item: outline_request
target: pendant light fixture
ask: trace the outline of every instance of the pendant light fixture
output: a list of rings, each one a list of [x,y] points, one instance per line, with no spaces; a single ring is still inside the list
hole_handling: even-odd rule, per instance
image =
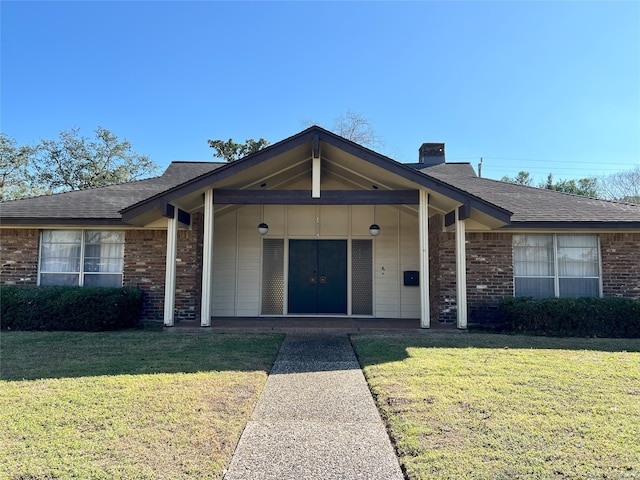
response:
[[[378,236],[380,232],[380,227],[376,222],[375,224],[376,214],[376,207],[374,203],[374,222],[369,228],[369,232],[371,236]]]

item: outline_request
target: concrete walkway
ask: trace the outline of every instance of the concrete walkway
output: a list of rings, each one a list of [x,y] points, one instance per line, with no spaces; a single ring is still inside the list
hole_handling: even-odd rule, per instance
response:
[[[285,338],[257,405],[242,435],[224,480],[294,479],[363,479],[400,480],[404,477],[347,335],[332,335],[289,335]]]

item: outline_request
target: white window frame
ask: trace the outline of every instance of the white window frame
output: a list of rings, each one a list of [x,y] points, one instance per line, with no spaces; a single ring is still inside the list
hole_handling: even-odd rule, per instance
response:
[[[125,244],[124,231],[120,230],[105,230],[83,229],[71,229],[67,230],[59,229],[45,229],[40,231],[39,253],[38,258],[37,281],[37,285],[41,285],[41,275],[44,274],[62,275],[67,274],[74,275],[78,275],[78,282],[77,286],[83,287],[85,282],[85,275],[120,275],[120,287],[122,287],[124,279],[124,246]],[[42,259],[44,239],[45,232],[58,232],[56,231],[80,232],[80,248],[79,271],[64,272],[48,271],[42,271],[42,267],[43,263]],[[89,272],[85,271],[85,258],[86,236],[87,232],[116,232],[122,235],[121,249],[122,261],[122,269],[117,272]]]
[[[516,278],[553,278],[554,292],[554,296],[545,298],[572,298],[570,297],[560,297],[560,280],[568,278],[593,279],[598,279],[598,297],[603,297],[602,272],[602,261],[600,237],[597,233],[568,233],[564,234],[558,233],[546,233],[518,233],[513,235],[524,235],[528,236],[539,235],[552,236],[553,258],[553,274],[540,276],[526,275],[516,275],[515,260],[515,255],[512,255],[514,272],[513,277],[513,296],[517,297],[516,286]],[[563,276],[559,275],[558,246],[558,236],[573,236],[575,235],[582,236],[591,236],[596,238],[596,245],[598,276]],[[528,295],[519,295],[525,297]]]

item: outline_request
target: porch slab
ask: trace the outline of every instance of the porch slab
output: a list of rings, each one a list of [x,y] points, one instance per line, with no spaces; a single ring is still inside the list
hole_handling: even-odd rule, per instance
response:
[[[452,323],[432,322],[431,327],[427,329],[420,328],[420,321],[416,319],[351,318],[346,317],[213,317],[209,327],[201,327],[198,321],[185,321],[177,322],[173,327],[165,327],[165,331],[172,332],[228,332],[287,333],[291,334],[300,333],[328,333],[332,332],[347,333],[370,332],[394,332],[411,331],[416,333],[423,332],[463,333],[468,331],[459,329]]]

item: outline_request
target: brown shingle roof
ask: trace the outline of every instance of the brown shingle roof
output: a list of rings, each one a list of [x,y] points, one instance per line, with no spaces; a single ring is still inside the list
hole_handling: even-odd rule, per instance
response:
[[[618,202],[595,199],[542,189],[518,185],[477,177],[470,164],[449,163],[430,167],[418,171],[445,184],[468,193],[502,209],[512,212],[511,224],[505,228],[599,228],[640,228],[640,206]],[[4,225],[36,224],[86,224],[123,225],[121,210],[210,173],[227,164],[215,162],[173,162],[161,176],[149,179],[104,187],[44,196],[0,203],[0,220]]]
[[[86,223],[99,224],[122,224],[120,210],[147,198],[183,183],[193,178],[209,172],[226,164],[214,162],[173,162],[161,176],[143,180],[89,189],[61,193],[5,202],[0,203],[0,217],[3,224],[22,224],[39,223],[78,224]]]
[[[591,227],[603,226],[610,227],[616,226],[640,228],[640,206],[626,203],[591,198],[544,189],[519,185],[477,177],[469,164],[443,164],[420,170],[424,173],[482,198],[513,213],[510,227],[531,227],[556,226],[559,222],[568,227],[586,226]]]

